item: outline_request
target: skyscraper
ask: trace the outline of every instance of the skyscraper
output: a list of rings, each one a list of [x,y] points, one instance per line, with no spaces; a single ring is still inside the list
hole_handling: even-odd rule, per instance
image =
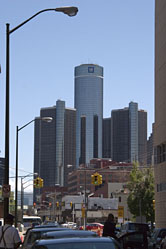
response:
[[[102,157],[102,131],[103,109],[103,67],[93,64],[82,64],[82,65],[75,67],[75,98],[76,120],[76,165],[83,163],[87,164],[93,158]]]
[[[46,108],[42,108],[40,112],[40,118],[36,118],[35,123],[35,133],[34,156],[34,172],[39,173],[40,177],[43,178],[45,187],[51,186],[55,186],[55,184],[60,184],[60,186],[67,186],[67,179],[68,171],[67,164],[75,165],[75,140],[76,118],[76,113],[75,109],[65,108],[65,102],[60,100],[56,101],[56,106]],[[47,123],[41,120],[42,117],[52,117],[53,121],[51,123]]]
[[[154,137],[154,144],[156,153],[155,154],[155,165],[154,169],[155,175],[155,218],[156,226],[161,228],[166,227],[166,214],[165,210],[166,204],[166,17],[166,2],[157,0],[155,3],[155,114]]]
[[[111,118],[104,118],[103,121],[103,133],[102,138],[103,138],[102,149],[103,153],[102,151],[102,157],[105,158],[111,158]]]
[[[113,110],[111,114],[111,156],[113,160],[120,162],[127,162],[138,161],[142,164],[146,164],[147,152],[147,112],[142,110],[138,110],[138,103],[130,102],[128,108]]]

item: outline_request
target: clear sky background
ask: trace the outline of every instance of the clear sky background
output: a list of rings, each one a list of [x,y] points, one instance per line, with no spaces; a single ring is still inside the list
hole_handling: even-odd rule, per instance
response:
[[[54,8],[62,6],[76,6],[80,9],[76,17],[72,17],[56,12],[46,12],[41,14],[10,35],[10,174],[12,177],[15,173],[15,158],[16,126],[22,126],[39,115],[41,107],[49,107],[55,105],[57,98],[66,101],[66,107],[74,107],[74,67],[83,63],[93,63],[98,64],[104,67],[104,117],[110,117],[111,110],[126,107],[130,101],[138,102],[139,108],[147,111],[148,115],[148,135],[151,133],[154,120],[154,0],[37,0],[1,0],[0,11],[0,62],[1,66],[0,83],[0,156],[4,158],[5,152],[5,107],[6,33],[6,23],[10,23],[10,30],[40,10],[47,8]],[[33,172],[34,125],[33,123],[19,132],[19,175],[24,175]]]

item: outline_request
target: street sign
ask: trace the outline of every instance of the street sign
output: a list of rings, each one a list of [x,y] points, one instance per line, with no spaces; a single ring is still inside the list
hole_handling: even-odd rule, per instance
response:
[[[118,218],[124,218],[124,207],[122,206],[118,206]]]
[[[6,198],[9,198],[10,196],[10,185],[4,184],[2,187],[2,196]]]

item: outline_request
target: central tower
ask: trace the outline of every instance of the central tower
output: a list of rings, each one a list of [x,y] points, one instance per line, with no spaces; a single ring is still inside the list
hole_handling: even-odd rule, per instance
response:
[[[102,131],[103,109],[103,67],[93,64],[82,64],[82,65],[75,67],[75,97],[76,119],[76,162],[77,168],[81,164],[88,164],[92,158],[102,158]]]

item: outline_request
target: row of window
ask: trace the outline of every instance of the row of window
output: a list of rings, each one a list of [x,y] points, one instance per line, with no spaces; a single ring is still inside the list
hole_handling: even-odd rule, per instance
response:
[[[157,192],[159,192],[166,191],[166,182],[162,182],[164,183],[157,184]]]

